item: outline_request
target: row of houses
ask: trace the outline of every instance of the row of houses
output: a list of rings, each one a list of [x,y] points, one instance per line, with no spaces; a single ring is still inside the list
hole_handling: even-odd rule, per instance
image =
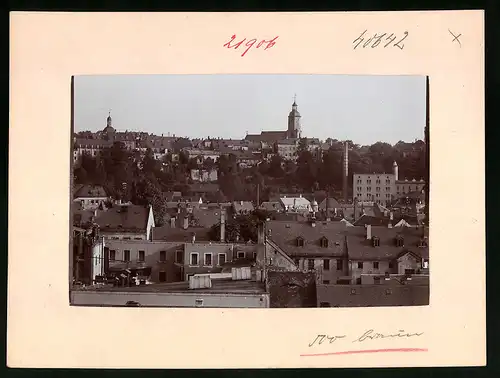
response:
[[[267,282],[269,272],[314,273],[315,285],[402,285],[419,282],[428,285],[429,258],[427,229],[420,227],[411,227],[407,224],[380,226],[355,226],[345,220],[318,220],[313,214],[308,220],[269,220],[259,228],[257,244],[229,243],[225,240],[225,223],[228,212],[222,207],[212,209],[212,217],[204,223],[189,221],[196,218],[194,209],[183,208],[172,214],[172,221],[164,227],[155,227],[152,209],[128,204],[93,213],[88,219],[74,219],[75,230],[91,230],[92,243],[87,242],[86,252],[82,251],[82,242],[75,242],[73,261],[74,276],[90,285],[100,281],[105,277],[113,277],[124,284],[132,277],[138,282],[161,284],[187,282],[193,276],[229,273],[234,267],[245,266],[251,268],[254,282]],[[208,226],[217,220],[221,226],[218,240],[210,240],[207,236]]]

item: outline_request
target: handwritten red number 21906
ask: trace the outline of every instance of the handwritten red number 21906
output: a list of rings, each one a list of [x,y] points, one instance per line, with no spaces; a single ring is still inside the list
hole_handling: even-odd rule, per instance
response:
[[[230,44],[236,40],[236,35],[232,35],[231,40],[224,44],[223,47],[227,47],[229,49],[234,48],[235,50],[239,48],[242,44],[243,46],[247,47],[240,56],[245,56],[248,51],[257,43],[257,39],[250,39],[248,40],[245,38],[238,42]],[[271,40],[261,40],[256,46],[256,48],[259,48],[265,44],[266,44],[264,51],[274,46],[278,37],[277,36]]]

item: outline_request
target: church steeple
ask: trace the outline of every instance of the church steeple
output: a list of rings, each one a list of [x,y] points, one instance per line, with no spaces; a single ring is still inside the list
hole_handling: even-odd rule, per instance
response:
[[[112,127],[112,119],[110,115],[110,111],[108,112],[107,123],[107,127]]]
[[[301,129],[300,120],[301,116],[297,109],[298,107],[296,101],[296,95],[294,95],[294,101],[292,105],[292,109],[288,117],[288,124],[287,137],[290,138],[300,138],[301,136]]]

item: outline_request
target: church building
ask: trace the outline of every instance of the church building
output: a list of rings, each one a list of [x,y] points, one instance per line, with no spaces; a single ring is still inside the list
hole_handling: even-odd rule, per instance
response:
[[[288,119],[288,127],[286,131],[262,131],[261,134],[247,134],[245,140],[250,141],[257,142],[261,142],[267,144],[272,144],[279,141],[287,139],[297,139],[301,138],[301,116],[297,108],[298,108],[295,97],[292,105],[292,109],[289,114]]]

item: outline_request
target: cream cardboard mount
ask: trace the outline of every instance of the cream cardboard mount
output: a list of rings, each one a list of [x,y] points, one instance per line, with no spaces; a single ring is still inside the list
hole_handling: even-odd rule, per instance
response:
[[[9,206],[8,365],[12,367],[190,368],[454,366],[476,366],[485,365],[485,288],[484,137],[484,13],[477,10],[436,12],[282,13],[11,13],[11,101]],[[68,306],[68,216],[71,100],[70,82],[72,75],[133,74],[287,73],[312,74],[429,75],[430,90],[431,189],[430,193],[432,270],[430,306],[391,308],[270,309],[260,310],[214,309],[90,308]],[[474,198],[477,203],[464,214],[457,204],[465,198]],[[40,151],[40,141],[50,139],[49,147],[37,155],[37,165],[26,151]],[[35,226],[25,233],[27,216]],[[458,185],[466,171],[469,185]],[[50,167],[51,180],[46,180],[47,172],[39,167]],[[460,153],[466,144],[468,155]],[[244,39],[239,48],[233,46]]]

